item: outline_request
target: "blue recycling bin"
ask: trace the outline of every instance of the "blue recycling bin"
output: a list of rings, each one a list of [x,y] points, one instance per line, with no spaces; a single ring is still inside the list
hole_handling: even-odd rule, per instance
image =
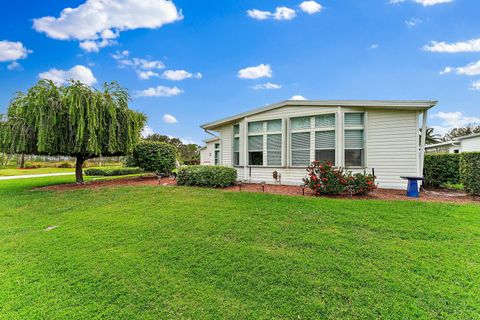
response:
[[[405,194],[409,197],[418,198],[419,196],[419,190],[418,181],[422,181],[425,179],[422,177],[402,177],[400,178],[405,179],[408,181],[407,190],[407,194]]]

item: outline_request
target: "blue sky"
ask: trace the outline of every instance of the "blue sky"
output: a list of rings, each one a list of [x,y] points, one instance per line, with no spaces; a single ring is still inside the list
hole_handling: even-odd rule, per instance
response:
[[[153,131],[200,143],[206,136],[198,126],[203,123],[289,98],[296,95],[311,99],[436,99],[440,101],[429,117],[429,123],[440,132],[455,126],[480,121],[480,0],[381,0],[255,1],[129,0],[77,0],[73,1],[36,1],[8,2],[0,12],[0,112],[5,111],[15,91],[24,91],[41,77],[53,79],[59,83],[70,77],[77,78],[98,87],[105,81],[117,80],[132,93],[131,107],[148,114],[148,126]],[[66,7],[75,9],[62,12]]]

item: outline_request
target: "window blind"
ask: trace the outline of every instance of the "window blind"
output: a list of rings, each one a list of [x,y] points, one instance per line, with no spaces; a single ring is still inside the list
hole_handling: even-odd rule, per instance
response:
[[[308,166],[310,163],[310,132],[303,132],[299,133],[291,133],[291,143],[292,165],[295,166]]]
[[[315,133],[315,149],[335,149],[335,131],[318,131],[316,132]]]
[[[259,135],[257,136],[249,136],[248,139],[248,150],[251,151],[263,151],[263,135]]]
[[[364,139],[363,130],[346,130],[345,133],[345,149],[363,149],[364,147]]]
[[[362,113],[345,113],[345,126],[349,127],[350,126],[362,126],[363,124],[364,114]]]
[[[281,165],[282,160],[281,156],[282,144],[282,135],[280,134],[270,134],[272,135],[267,135],[267,165]]]

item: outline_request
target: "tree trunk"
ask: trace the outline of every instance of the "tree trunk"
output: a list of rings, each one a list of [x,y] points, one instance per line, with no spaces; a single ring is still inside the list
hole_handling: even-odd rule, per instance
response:
[[[20,168],[23,169],[25,168],[25,155],[23,154],[21,154],[20,159]]]
[[[84,184],[83,175],[83,165],[85,161],[85,159],[81,156],[77,156],[76,159],[76,168],[75,172],[76,176],[76,183],[79,184]]]

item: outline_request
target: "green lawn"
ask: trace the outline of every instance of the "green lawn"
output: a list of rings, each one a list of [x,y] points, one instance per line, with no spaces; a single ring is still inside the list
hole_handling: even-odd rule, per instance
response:
[[[336,200],[229,192],[206,189],[174,187],[128,187],[61,192],[30,190],[34,186],[71,181],[74,177],[53,177],[0,182],[0,319],[296,319],[480,319],[480,206],[431,203]],[[58,226],[55,230],[43,231],[47,226]]]
[[[4,169],[0,169],[0,176],[18,176],[23,175],[44,174],[55,173],[74,172],[74,168],[41,168],[29,169],[11,168],[8,168]]]

